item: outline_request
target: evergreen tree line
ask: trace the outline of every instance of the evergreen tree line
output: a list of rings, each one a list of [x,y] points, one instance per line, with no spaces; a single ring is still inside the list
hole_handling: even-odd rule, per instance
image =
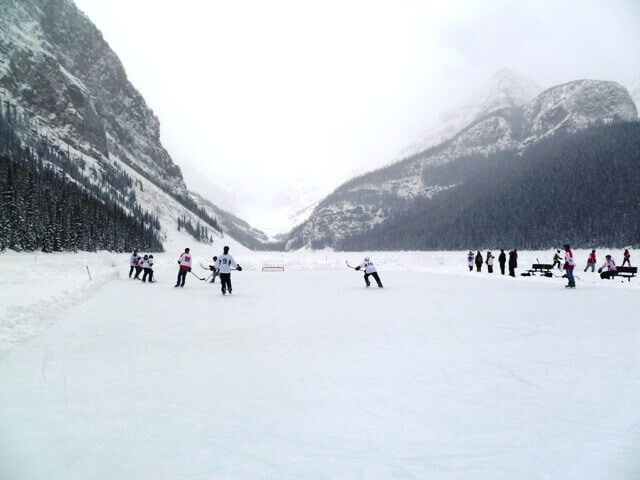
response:
[[[113,202],[106,204],[53,168],[45,166],[38,161],[28,157],[18,162],[0,155],[0,250],[11,249],[18,251],[40,249],[45,252],[64,251],[86,251],[105,250],[121,252],[136,249],[148,251],[162,251],[162,245],[153,227],[142,218],[130,214]]]
[[[5,100],[0,107],[0,154],[12,159],[31,158],[36,158],[42,162],[53,165],[104,202],[116,201],[121,205],[126,206],[134,215],[142,214],[137,202],[133,180],[127,173],[111,162],[95,160],[100,163],[100,168],[87,164],[83,157],[52,143],[50,139],[40,134],[36,125],[25,115],[23,110],[10,102]],[[95,158],[99,160],[100,154],[96,151]]]
[[[178,231],[183,230],[190,234],[195,240],[202,242],[207,242],[212,244],[214,241],[213,236],[209,233],[209,229],[204,225],[197,221],[195,227],[187,216],[178,217],[177,221]]]
[[[640,244],[640,123],[634,122],[589,128],[573,134],[560,133],[532,145],[521,154],[511,151],[482,156],[462,158],[443,165],[428,166],[423,171],[422,180],[425,185],[455,185],[430,199],[420,198],[402,206],[384,222],[340,241],[337,248],[345,250],[454,249],[468,250],[506,248],[533,249],[551,248],[568,242],[576,247],[588,248],[598,246],[620,247]]]

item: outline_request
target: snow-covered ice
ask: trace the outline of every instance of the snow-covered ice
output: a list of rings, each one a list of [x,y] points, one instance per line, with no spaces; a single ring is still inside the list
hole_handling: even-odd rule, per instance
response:
[[[326,252],[254,253],[232,251],[245,271],[233,273],[234,296],[222,297],[217,287],[188,276],[185,289],[174,289],[176,253],[158,255],[157,283],[149,286],[126,278],[128,257],[109,254],[0,254],[1,307],[0,312],[0,479],[325,479],[348,478],[510,479],[637,479],[640,475],[640,282],[605,282],[581,271],[577,290],[565,291],[562,279],[511,278],[466,272],[465,252],[391,253],[372,254],[386,288],[365,289],[361,274],[345,268],[344,261],[358,262],[363,255]],[[262,273],[263,264],[286,265],[285,273]],[[523,267],[542,253],[523,251],[519,263]],[[194,252],[196,265],[210,256]],[[95,278],[87,280],[86,264]]]

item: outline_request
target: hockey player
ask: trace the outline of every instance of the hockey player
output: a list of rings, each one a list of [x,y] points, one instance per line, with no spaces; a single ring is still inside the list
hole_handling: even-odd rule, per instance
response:
[[[615,262],[611,256],[612,255],[606,255],[606,259],[602,266],[598,270],[598,274],[599,272],[602,279],[611,279],[615,276],[617,272],[617,268]]]
[[[185,248],[185,251],[180,256],[178,260],[179,268],[176,285],[173,287],[184,287],[186,276],[187,273],[191,271],[191,265],[192,259],[189,248]]]
[[[135,272],[134,279],[140,280],[139,276],[142,270],[142,264],[143,258],[139,255],[137,255],[137,258],[135,268],[136,274]]]
[[[231,270],[235,268],[235,269],[242,272],[242,267],[236,263],[235,259],[229,254],[229,246],[223,246],[223,254],[218,257],[215,265],[219,273],[221,284],[221,291],[224,296],[227,292],[232,295]]]
[[[365,257],[363,262],[354,269],[357,270],[364,270],[365,273],[364,278],[367,289],[370,287],[370,282],[368,277],[371,276],[375,279],[379,288],[383,288],[382,284],[376,269],[373,263],[371,262],[369,257]]]
[[[139,257],[137,251],[134,251],[131,256],[130,261],[130,265],[129,278],[131,278],[131,276],[136,269],[136,268],[138,264]]]
[[[575,281],[573,273],[575,266],[575,262],[572,251],[569,244],[565,244],[564,247],[565,252],[565,256],[564,261],[565,259],[564,267],[568,281],[568,285],[566,285],[566,288],[575,288]]]
[[[474,259],[474,255],[472,251],[469,251],[467,258],[469,271],[473,271]]]
[[[153,255],[148,255],[150,256],[145,255],[143,263],[143,268],[144,272],[142,282],[146,282],[148,277],[149,283],[153,283]]]
[[[625,249],[623,255],[623,261],[622,266],[629,265],[627,266],[631,266],[630,261],[630,253],[628,249]]]
[[[597,263],[596,256],[596,249],[592,250],[588,257],[587,262],[587,264],[584,270],[585,273],[590,267],[592,272],[596,271],[595,270],[595,264]]]
[[[561,254],[559,248],[554,255],[553,258],[553,263],[552,268],[554,268],[557,266],[558,269],[561,269],[561,258],[562,260]]]
[[[218,268],[217,270],[216,265],[218,257],[214,255],[213,260],[213,265],[209,265],[209,270],[211,270],[212,271],[210,283],[215,283],[215,279],[219,274]]]

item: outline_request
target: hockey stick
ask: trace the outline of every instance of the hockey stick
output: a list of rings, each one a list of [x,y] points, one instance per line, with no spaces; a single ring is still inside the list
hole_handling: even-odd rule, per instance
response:
[[[206,280],[204,279],[206,278],[202,278],[197,275],[190,270],[189,269],[189,273],[190,273],[197,278],[202,281]]]
[[[347,262],[349,261],[345,261],[345,262],[349,269],[350,268],[356,270],[356,268],[352,266]]]

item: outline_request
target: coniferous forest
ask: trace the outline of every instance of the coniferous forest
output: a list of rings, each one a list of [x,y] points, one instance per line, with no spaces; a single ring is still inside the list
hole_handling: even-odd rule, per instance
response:
[[[53,251],[84,251],[105,250],[121,252],[130,251],[136,248],[147,251],[162,251],[162,245],[152,226],[153,220],[148,218],[148,224],[129,214],[115,204],[105,204],[58,172],[33,159],[26,159],[19,162],[0,156],[0,249]]]
[[[634,122],[589,128],[573,134],[560,133],[532,145],[521,154],[511,151],[497,153],[488,157],[481,156],[464,158],[442,165],[427,166],[421,175],[424,185],[455,185],[431,199],[421,198],[400,207],[389,220],[342,240],[338,248],[344,250],[418,250],[508,248],[530,249],[556,247],[566,243],[585,248],[597,246],[640,246],[640,123]]]

